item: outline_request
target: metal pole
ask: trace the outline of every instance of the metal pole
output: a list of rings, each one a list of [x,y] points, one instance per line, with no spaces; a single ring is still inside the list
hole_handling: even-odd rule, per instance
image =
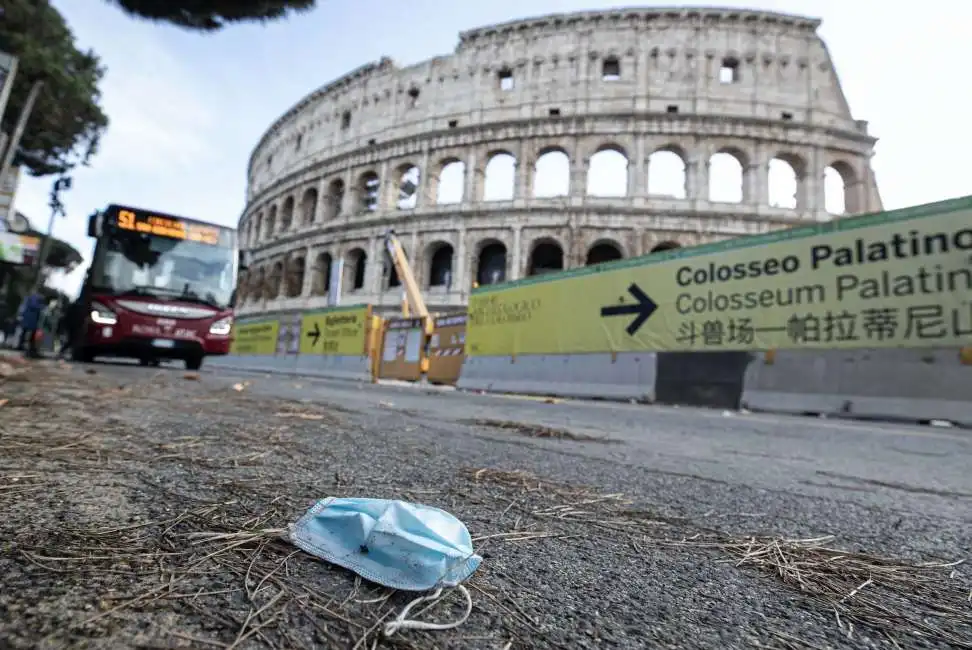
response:
[[[9,138],[6,133],[0,131],[0,160],[2,160],[4,156],[5,149]]]
[[[34,281],[31,288],[31,293],[38,291],[43,281],[43,271],[45,259],[47,255],[49,247],[49,243],[52,237],[52,231],[57,213],[57,209],[52,209],[49,220],[47,233],[42,239],[41,245],[34,263]]]
[[[55,220],[59,213],[62,213],[63,209],[59,199],[59,194],[62,189],[70,189],[71,185],[71,181],[70,177],[61,177],[56,180],[52,189],[50,206],[51,210],[48,226],[47,233],[43,238],[38,254],[34,264],[35,268],[35,272],[34,281],[31,289],[31,293],[38,291],[43,281],[43,271],[46,259],[53,233],[53,228]]]
[[[12,186],[11,201],[6,214],[0,214],[0,231],[11,230],[11,214],[14,210],[13,200],[16,193],[16,185]],[[6,133],[0,132],[0,160],[3,160],[5,148],[9,139]],[[5,177],[0,176],[0,192],[2,192],[4,184]]]
[[[0,165],[0,182],[6,178],[13,163],[14,157],[19,147],[19,145],[35,103],[43,85],[43,81],[37,81],[33,85],[25,103],[23,107],[16,126],[3,157],[2,165]]]
[[[0,69],[6,68],[3,72],[4,76],[0,85],[0,120],[3,117],[18,69],[18,58],[14,56],[0,52]]]

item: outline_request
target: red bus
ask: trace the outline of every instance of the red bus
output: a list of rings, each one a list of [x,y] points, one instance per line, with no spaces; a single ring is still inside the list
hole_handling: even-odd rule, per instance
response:
[[[236,281],[239,263],[236,230],[148,210],[114,204],[90,217],[87,234],[96,239],[93,259],[81,290],[81,311],[85,316],[71,355],[75,360],[89,362],[98,357],[135,357],[144,365],[157,365],[162,360],[182,360],[188,370],[199,370],[206,355],[225,355],[229,352]]]

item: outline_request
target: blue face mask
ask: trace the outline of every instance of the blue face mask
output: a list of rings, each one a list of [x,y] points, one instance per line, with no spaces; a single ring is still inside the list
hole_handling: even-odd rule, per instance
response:
[[[468,592],[460,583],[468,578],[478,567],[483,559],[474,553],[470,534],[463,523],[450,514],[437,508],[400,501],[363,498],[341,498],[329,497],[318,502],[289,529],[289,537],[293,544],[311,554],[348,569],[369,580],[390,588],[409,591],[437,590],[431,596],[418,599],[407,606],[396,620],[386,626],[385,633],[389,635],[402,628],[445,629],[462,624],[471,609],[471,599]],[[405,620],[405,616],[418,603],[440,597],[443,587],[458,587],[467,600],[467,614],[455,623],[443,625]]]

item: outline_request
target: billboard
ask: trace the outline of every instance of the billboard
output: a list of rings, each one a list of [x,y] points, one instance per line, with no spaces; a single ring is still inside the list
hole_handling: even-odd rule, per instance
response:
[[[34,263],[40,247],[40,237],[21,235],[16,233],[0,231],[0,262],[17,265],[30,265]]]
[[[656,351],[725,351],[803,348],[905,348],[969,346],[972,342],[972,196],[901,210],[841,219],[826,223],[674,251],[479,288],[470,297],[466,352],[471,356],[493,356]]]

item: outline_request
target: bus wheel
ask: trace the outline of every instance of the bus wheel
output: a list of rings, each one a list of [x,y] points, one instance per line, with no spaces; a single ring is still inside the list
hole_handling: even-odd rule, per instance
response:
[[[201,367],[203,363],[203,356],[199,355],[185,359],[185,365],[187,370],[194,371],[198,371]]]

